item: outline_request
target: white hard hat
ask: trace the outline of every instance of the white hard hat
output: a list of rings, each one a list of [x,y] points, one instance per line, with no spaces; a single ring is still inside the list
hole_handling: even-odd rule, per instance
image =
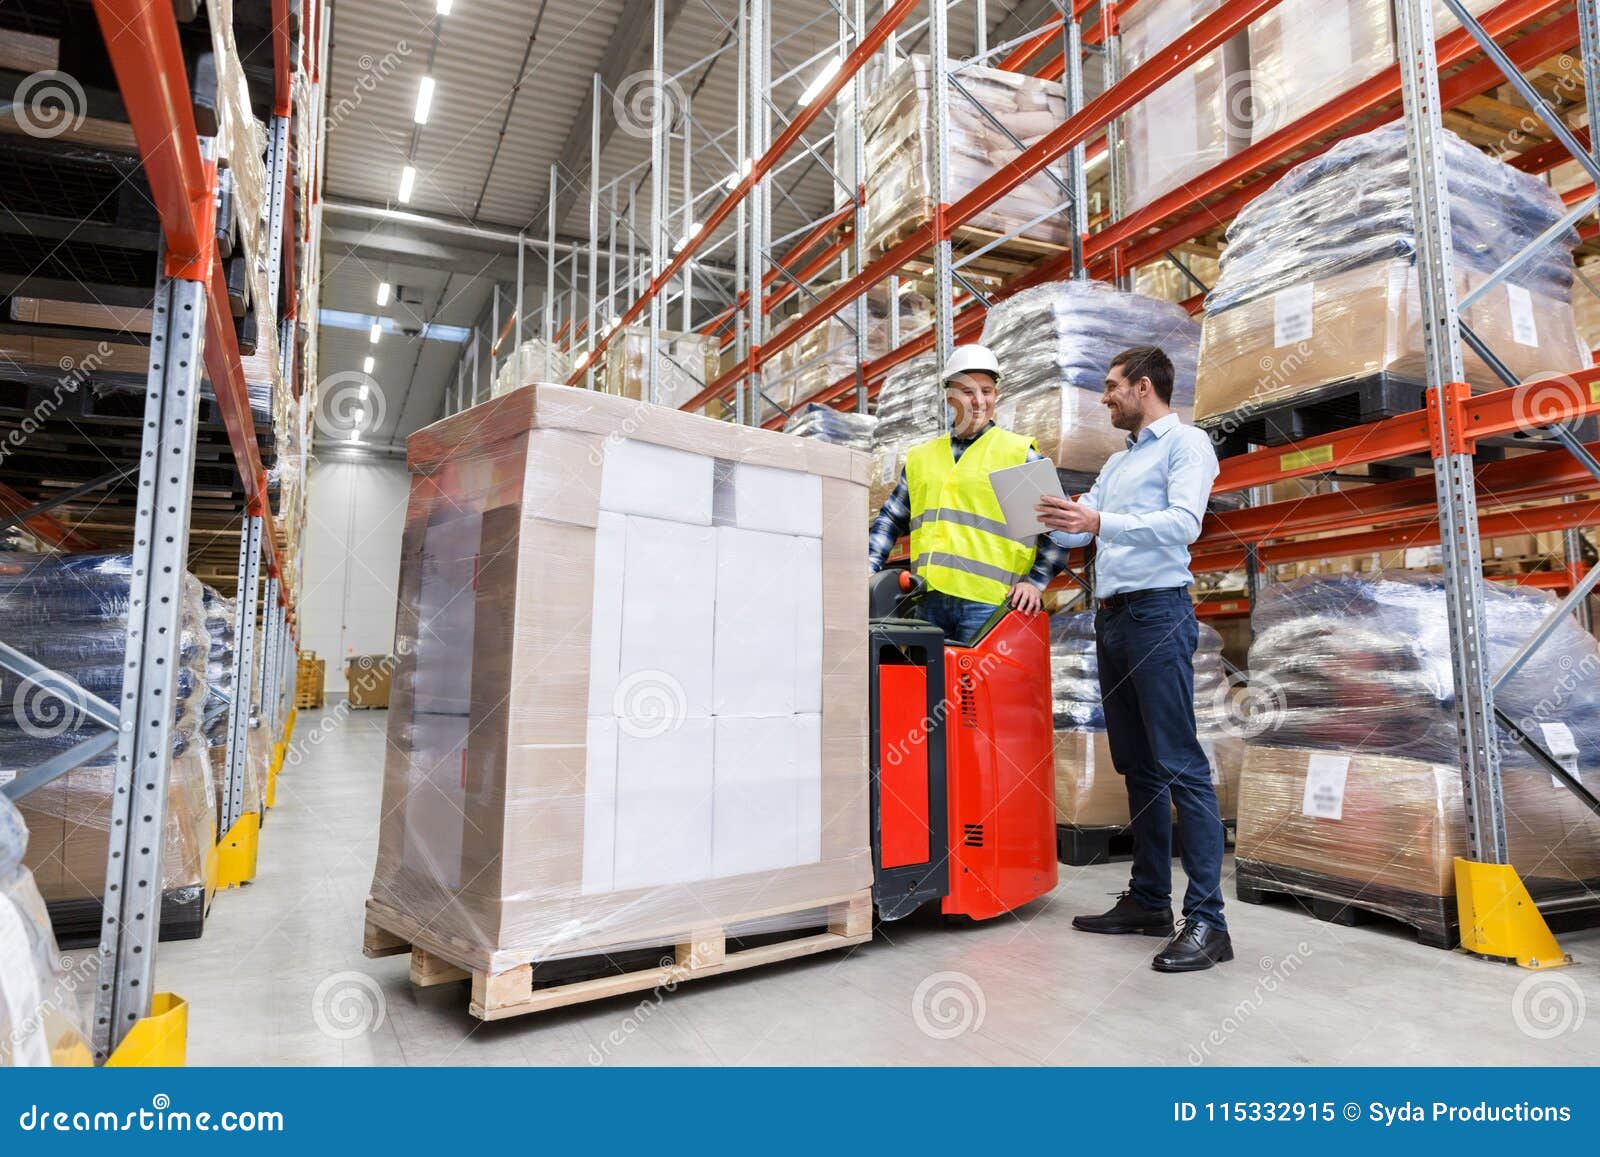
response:
[[[986,346],[979,344],[967,344],[955,347],[951,357],[946,361],[942,380],[946,383],[960,374],[975,371],[982,371],[990,374],[998,381],[1000,377],[1000,366],[996,355]]]

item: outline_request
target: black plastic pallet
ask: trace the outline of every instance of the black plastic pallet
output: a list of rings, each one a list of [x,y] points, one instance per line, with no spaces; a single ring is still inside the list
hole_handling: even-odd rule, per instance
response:
[[[1277,900],[1290,900],[1319,920],[1350,927],[1382,923],[1402,925],[1411,929],[1420,945],[1450,950],[1460,943],[1459,924],[1454,896],[1441,897],[1252,861],[1235,860],[1235,895],[1243,903],[1264,904]],[[1407,916],[1396,915],[1397,911],[1408,912]]]
[[[58,947],[63,950],[93,947],[99,943],[102,927],[103,911],[100,899],[85,899],[49,901],[47,907]],[[165,942],[198,939],[202,935],[205,916],[204,888],[190,887],[164,893],[162,897],[159,940]]]
[[[1209,433],[1220,459],[1247,452],[1253,446],[1277,446],[1419,410],[1425,405],[1426,384],[1416,379],[1382,372],[1315,387],[1275,401],[1250,403],[1235,410],[1195,420],[1195,425]]]

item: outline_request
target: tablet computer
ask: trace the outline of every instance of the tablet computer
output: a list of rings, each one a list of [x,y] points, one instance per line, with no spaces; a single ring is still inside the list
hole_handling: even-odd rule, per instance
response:
[[[1046,495],[1066,498],[1053,462],[1042,458],[990,473],[990,480],[1000,503],[1009,536],[1022,542],[1049,530],[1037,519],[1035,510],[1040,498]]]

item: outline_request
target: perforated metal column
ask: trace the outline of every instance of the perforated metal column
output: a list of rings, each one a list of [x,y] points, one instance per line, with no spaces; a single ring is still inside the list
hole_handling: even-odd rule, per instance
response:
[[[242,528],[234,629],[233,704],[229,724],[229,745],[221,832],[227,832],[244,812],[244,770],[247,765],[253,686],[257,608],[261,568],[263,518],[248,515]]]

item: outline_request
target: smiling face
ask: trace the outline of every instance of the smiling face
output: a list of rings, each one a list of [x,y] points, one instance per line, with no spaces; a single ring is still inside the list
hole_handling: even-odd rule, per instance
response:
[[[959,437],[968,438],[979,432],[993,419],[998,395],[997,381],[988,374],[983,372],[970,372],[957,375],[946,383],[945,399],[952,412],[951,429]]]
[[[1109,411],[1112,424],[1115,428],[1131,432],[1139,429],[1143,423],[1149,399],[1154,395],[1154,388],[1147,377],[1130,382],[1123,372],[1124,366],[1114,366],[1108,371],[1104,384],[1102,402]]]

